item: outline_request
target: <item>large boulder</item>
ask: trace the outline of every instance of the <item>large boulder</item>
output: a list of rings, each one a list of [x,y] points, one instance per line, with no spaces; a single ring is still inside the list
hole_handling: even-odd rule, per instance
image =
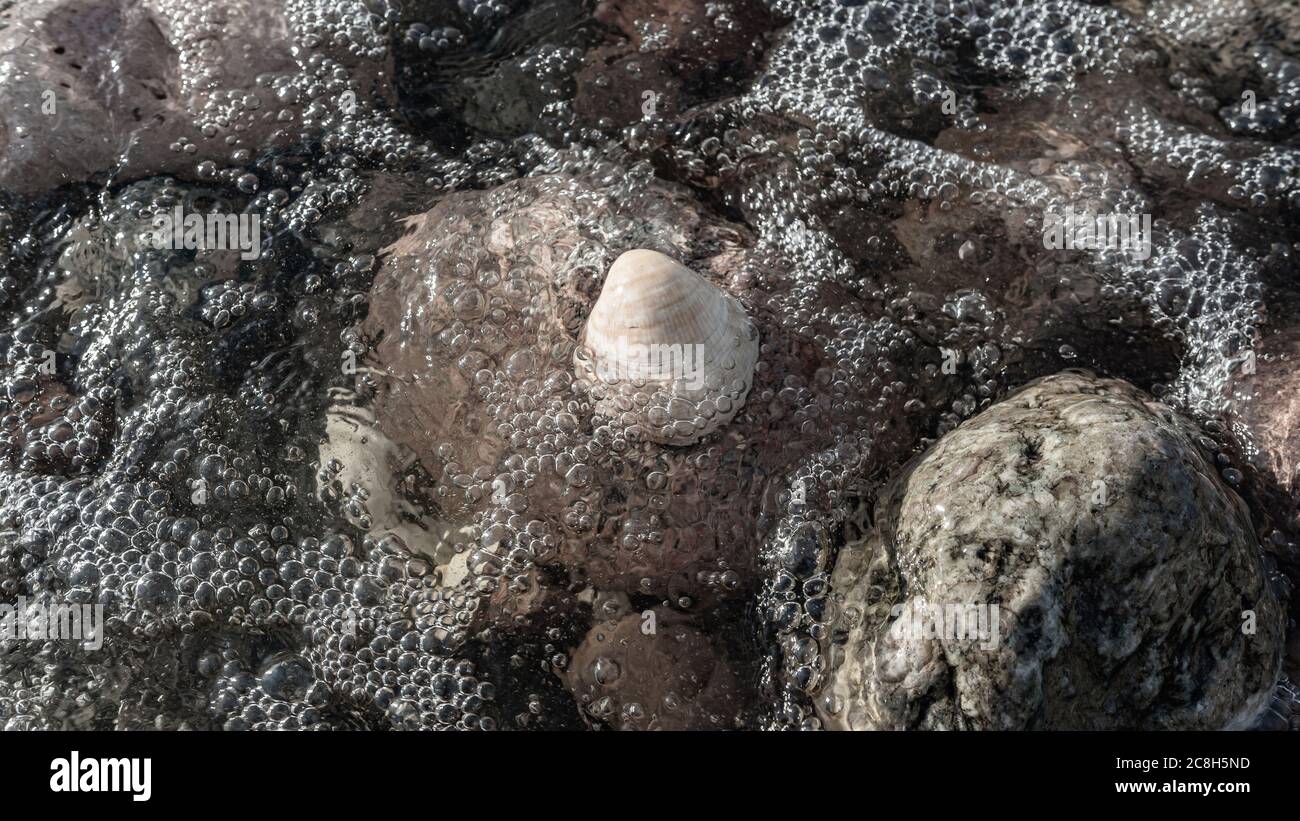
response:
[[[1268,702],[1277,680],[1284,622],[1245,504],[1226,486],[1197,445],[1194,425],[1127,383],[1066,371],[1031,384],[953,431],[909,465],[879,498],[874,532],[841,550],[831,580],[839,615],[822,649],[830,664],[818,704],[827,727],[861,729],[1214,729],[1248,727]]]

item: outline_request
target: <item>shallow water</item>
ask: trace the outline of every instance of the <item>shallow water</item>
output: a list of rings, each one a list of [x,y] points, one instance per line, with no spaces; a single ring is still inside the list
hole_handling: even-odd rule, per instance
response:
[[[1254,349],[1293,321],[1300,198],[1300,10],[1294,3],[868,2],[809,0],[678,2],[287,0],[270,8],[179,0],[84,2],[0,6],[0,101],[5,111],[0,297],[4,400],[0,415],[0,600],[104,605],[103,645],[0,639],[0,717],[7,728],[573,728],[647,725],[631,676],[664,677],[687,727],[810,727],[824,666],[816,645],[831,618],[826,575],[839,547],[866,526],[875,492],[910,456],[1027,380],[1073,366],[1127,379],[1202,422],[1225,476],[1246,498],[1281,592],[1295,568],[1295,501],[1287,478],[1259,471],[1257,433],[1232,396]],[[697,446],[657,446],[621,420],[593,420],[587,387],[572,380],[572,347],[609,264],[628,248],[656,248],[689,264],[744,305],[762,341],[754,384],[737,418]],[[1151,216],[1150,254],[1044,248],[1044,214],[1069,208]],[[260,253],[153,247],[154,217],[175,210],[257,218]],[[582,646],[588,633],[624,634],[650,614],[688,650],[632,659]],[[1295,722],[1281,697],[1263,726]]]

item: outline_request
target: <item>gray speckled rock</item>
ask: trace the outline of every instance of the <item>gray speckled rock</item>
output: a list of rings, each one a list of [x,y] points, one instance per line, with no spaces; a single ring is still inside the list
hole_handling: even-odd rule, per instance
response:
[[[874,534],[841,550],[831,581],[840,612],[825,648],[830,668],[817,704],[828,728],[1206,729],[1248,726],[1267,703],[1278,675],[1284,616],[1269,583],[1247,510],[1194,445],[1195,426],[1127,383],[1067,371],[1035,382],[961,426],[911,463],[880,497]],[[939,616],[947,605],[990,606],[963,637]]]

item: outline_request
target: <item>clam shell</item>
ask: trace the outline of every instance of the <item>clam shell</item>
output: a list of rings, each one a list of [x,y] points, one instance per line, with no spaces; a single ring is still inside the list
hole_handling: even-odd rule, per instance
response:
[[[640,427],[646,439],[677,446],[694,443],[731,420],[742,407],[753,381],[759,343],[755,327],[736,300],[688,268],[657,251],[635,250],[622,254],[610,268],[599,297],[587,321],[574,356],[575,373],[591,394],[597,412],[620,424]]]

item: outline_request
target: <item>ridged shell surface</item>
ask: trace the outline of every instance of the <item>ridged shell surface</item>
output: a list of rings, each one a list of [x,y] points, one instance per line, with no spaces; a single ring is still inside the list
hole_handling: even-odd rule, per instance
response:
[[[649,250],[632,250],[621,255],[611,267],[599,297],[585,325],[574,359],[576,376],[587,384],[597,412],[619,424],[641,427],[646,438],[663,444],[686,445],[697,441],[731,420],[743,404],[751,386],[758,353],[757,331],[738,302],[716,286],[664,254]]]

